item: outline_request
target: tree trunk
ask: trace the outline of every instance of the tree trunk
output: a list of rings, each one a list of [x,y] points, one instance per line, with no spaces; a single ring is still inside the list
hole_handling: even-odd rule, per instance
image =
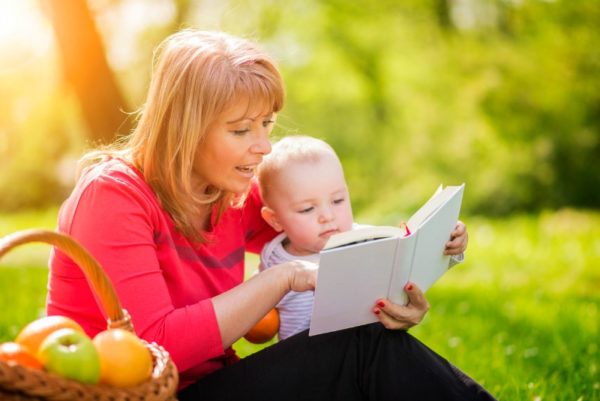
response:
[[[131,121],[125,113],[128,109],[125,100],[109,67],[102,42],[90,10],[85,0],[51,0],[44,3],[48,10],[59,47],[62,61],[65,81],[75,92],[79,101],[83,115],[89,129],[89,136],[94,142],[103,143],[110,143],[120,134],[127,134],[131,128]]]

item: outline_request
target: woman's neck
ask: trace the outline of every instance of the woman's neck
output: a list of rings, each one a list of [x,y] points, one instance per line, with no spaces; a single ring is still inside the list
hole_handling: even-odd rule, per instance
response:
[[[210,231],[211,229],[211,217],[212,205],[205,205],[199,210],[198,211],[197,219],[198,225],[198,229],[201,231]]]

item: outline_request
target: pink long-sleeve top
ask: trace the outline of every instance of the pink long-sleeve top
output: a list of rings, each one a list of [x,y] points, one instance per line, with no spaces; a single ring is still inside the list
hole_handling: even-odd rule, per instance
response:
[[[161,207],[154,193],[136,169],[119,159],[111,159],[85,171],[72,193],[60,209],[58,228],[78,240],[99,262],[109,277],[124,308],[130,313],[136,332],[141,338],[161,344],[171,355],[180,373],[180,388],[211,372],[237,360],[232,348],[224,349],[211,298],[241,283],[244,278],[244,253],[248,251],[257,253],[276,234],[260,217],[261,200],[254,182],[243,208],[228,208],[209,234],[210,242],[203,244],[193,243],[179,233],[169,215]],[[47,309],[49,315],[58,314],[68,316],[79,322],[91,337],[106,328],[106,317],[80,269],[62,252],[55,250],[51,254]]]

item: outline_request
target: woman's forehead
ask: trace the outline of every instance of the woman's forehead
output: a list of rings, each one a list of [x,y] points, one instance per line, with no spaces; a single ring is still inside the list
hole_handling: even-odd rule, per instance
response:
[[[268,99],[252,99],[246,96],[238,99],[225,107],[224,112],[222,113],[227,123],[233,123],[247,119],[253,120],[261,117],[270,116],[273,112],[273,105],[269,104]]]

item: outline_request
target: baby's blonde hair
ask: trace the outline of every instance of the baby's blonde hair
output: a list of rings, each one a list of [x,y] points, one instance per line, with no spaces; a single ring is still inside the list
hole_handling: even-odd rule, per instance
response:
[[[249,99],[248,110],[260,112],[277,112],[282,109],[284,101],[284,87],[282,78],[274,63],[267,54],[251,41],[218,32],[183,30],[168,37],[160,44],[155,53],[154,71],[145,105],[139,113],[139,121],[131,136],[119,147],[89,154],[86,158],[95,160],[104,155],[124,157],[136,166],[157,195],[163,208],[170,213],[178,230],[188,237],[205,241],[197,226],[198,211],[216,204],[220,214],[231,202],[235,195],[210,186],[207,193],[195,193],[192,181],[194,161],[199,146],[204,139],[208,128],[218,115],[239,100]]]
[[[257,174],[259,182],[261,196],[264,202],[268,205],[270,196],[276,189],[276,182],[277,178],[285,169],[287,165],[293,162],[306,163],[314,163],[319,161],[326,157],[334,157],[339,163],[339,159],[333,148],[323,140],[314,137],[298,135],[284,137],[273,145],[271,153],[265,156],[258,168]]]

